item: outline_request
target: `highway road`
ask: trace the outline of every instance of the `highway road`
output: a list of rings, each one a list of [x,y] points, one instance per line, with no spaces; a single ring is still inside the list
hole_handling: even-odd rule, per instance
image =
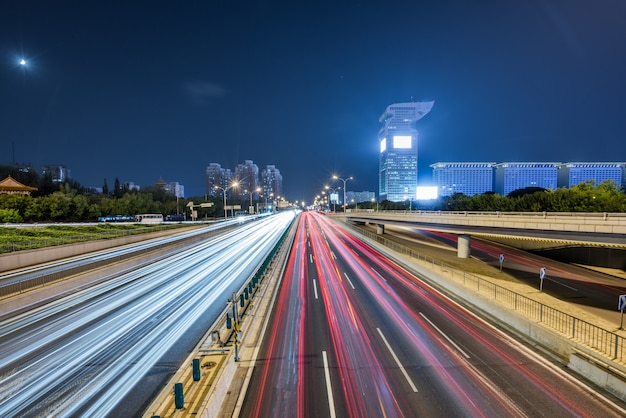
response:
[[[0,324],[0,417],[42,416],[138,416],[210,325],[225,308],[228,297],[240,288],[261,263],[296,217],[293,212],[286,212],[246,224],[209,239],[190,249],[178,252],[139,269],[121,274],[114,278],[37,308],[2,320]]]
[[[301,215],[294,244],[272,318],[271,328],[266,332],[239,415],[247,417],[295,417],[318,416],[332,417],[433,416],[503,417],[538,416],[562,417],[579,416],[625,416],[624,405],[615,403],[578,380],[435,291],[419,279],[391,263],[375,251],[341,229],[323,215],[308,212]]]
[[[617,326],[620,322],[620,313],[617,309],[619,296],[626,293],[626,280],[621,277],[612,276],[603,272],[554,260],[522,250],[493,242],[474,238],[471,242],[471,253],[473,257],[498,268],[500,255],[503,255],[502,270],[524,283],[568,303],[574,304],[578,307]],[[406,228],[389,228],[387,234],[388,238],[392,234],[404,240],[414,240],[420,236],[433,237],[455,249],[457,245],[457,236],[445,233],[427,232]],[[545,268],[545,275],[542,284],[539,273],[541,268]]]

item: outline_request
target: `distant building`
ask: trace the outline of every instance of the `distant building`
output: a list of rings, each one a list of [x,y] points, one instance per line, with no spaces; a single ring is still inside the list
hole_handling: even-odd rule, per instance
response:
[[[348,205],[356,204],[364,202],[372,202],[376,197],[375,192],[365,191],[358,192],[352,191],[346,191],[346,200]],[[332,204],[332,198],[331,201]]]
[[[238,164],[235,170],[235,177],[239,183],[238,190],[240,196],[249,196],[249,193],[252,192],[252,199],[257,201],[259,193],[257,189],[259,182],[259,167],[250,160],[245,160],[243,164]]]
[[[37,191],[37,188],[25,185],[12,178],[11,176],[7,176],[4,180],[0,181],[0,194],[6,194],[29,195],[33,191]]]
[[[279,169],[276,168],[275,165],[266,165],[261,171],[261,180],[262,194],[267,197],[274,196],[282,196],[283,192],[283,179]]]
[[[626,188],[626,163],[622,162],[570,162],[559,165],[559,187],[571,187],[583,182],[593,181],[597,186],[605,181],[610,180],[614,182],[616,186],[622,189]]]
[[[418,175],[418,132],[415,126],[416,122],[429,113],[434,104],[434,100],[429,102],[421,102],[399,103],[389,105],[379,119],[383,125],[378,134],[380,148],[379,167],[379,195],[382,200],[399,201],[415,198]]]
[[[487,192],[493,192],[495,187],[494,182],[494,174],[496,163],[492,162],[439,162],[429,166],[433,169],[432,174],[433,180],[438,190],[438,196],[450,196],[456,193],[461,193],[470,196]]]
[[[223,187],[224,182],[223,179],[225,174],[220,164],[216,163],[210,163],[207,167],[205,172],[206,188],[206,195],[208,196],[217,197],[221,192],[215,187],[218,186]]]
[[[166,184],[165,189],[168,192],[179,198],[184,198],[184,186],[180,184],[177,182],[170,182]]]
[[[508,162],[504,163],[496,164],[495,179],[495,189],[496,193],[507,196],[511,191],[532,187],[537,187],[551,190],[555,190],[558,186],[558,168],[561,163],[549,162]]]
[[[63,183],[70,179],[70,170],[64,165],[44,165],[42,168],[42,174],[44,177],[49,176],[51,177],[53,183]]]
[[[127,182],[123,184],[126,190],[133,191],[131,190],[139,191],[141,187],[133,182]]]
[[[155,188],[162,190],[175,196],[180,198],[184,198],[184,186],[176,182],[166,182],[160,177],[155,184]]]

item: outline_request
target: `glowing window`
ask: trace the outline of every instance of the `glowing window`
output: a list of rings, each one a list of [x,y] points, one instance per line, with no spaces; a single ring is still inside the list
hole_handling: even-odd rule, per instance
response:
[[[386,149],[386,138],[383,138],[380,142],[380,151],[381,153],[385,151]]]
[[[393,147],[397,149],[398,148],[411,148],[412,141],[412,137],[410,136],[394,136],[393,139]]]

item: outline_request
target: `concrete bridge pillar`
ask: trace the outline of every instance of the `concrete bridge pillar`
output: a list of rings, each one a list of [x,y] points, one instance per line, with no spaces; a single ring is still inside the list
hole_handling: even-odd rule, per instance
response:
[[[378,235],[380,235],[384,234],[384,224],[377,224],[377,226],[376,231]]]
[[[457,256],[460,258],[469,258],[470,256],[471,249],[470,248],[471,237],[468,235],[459,235],[458,237],[457,248]]]

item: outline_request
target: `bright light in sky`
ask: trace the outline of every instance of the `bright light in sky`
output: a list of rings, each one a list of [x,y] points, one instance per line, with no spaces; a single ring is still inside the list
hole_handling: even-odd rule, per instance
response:
[[[19,63],[23,66],[26,65],[26,61],[23,59],[21,59]]]

